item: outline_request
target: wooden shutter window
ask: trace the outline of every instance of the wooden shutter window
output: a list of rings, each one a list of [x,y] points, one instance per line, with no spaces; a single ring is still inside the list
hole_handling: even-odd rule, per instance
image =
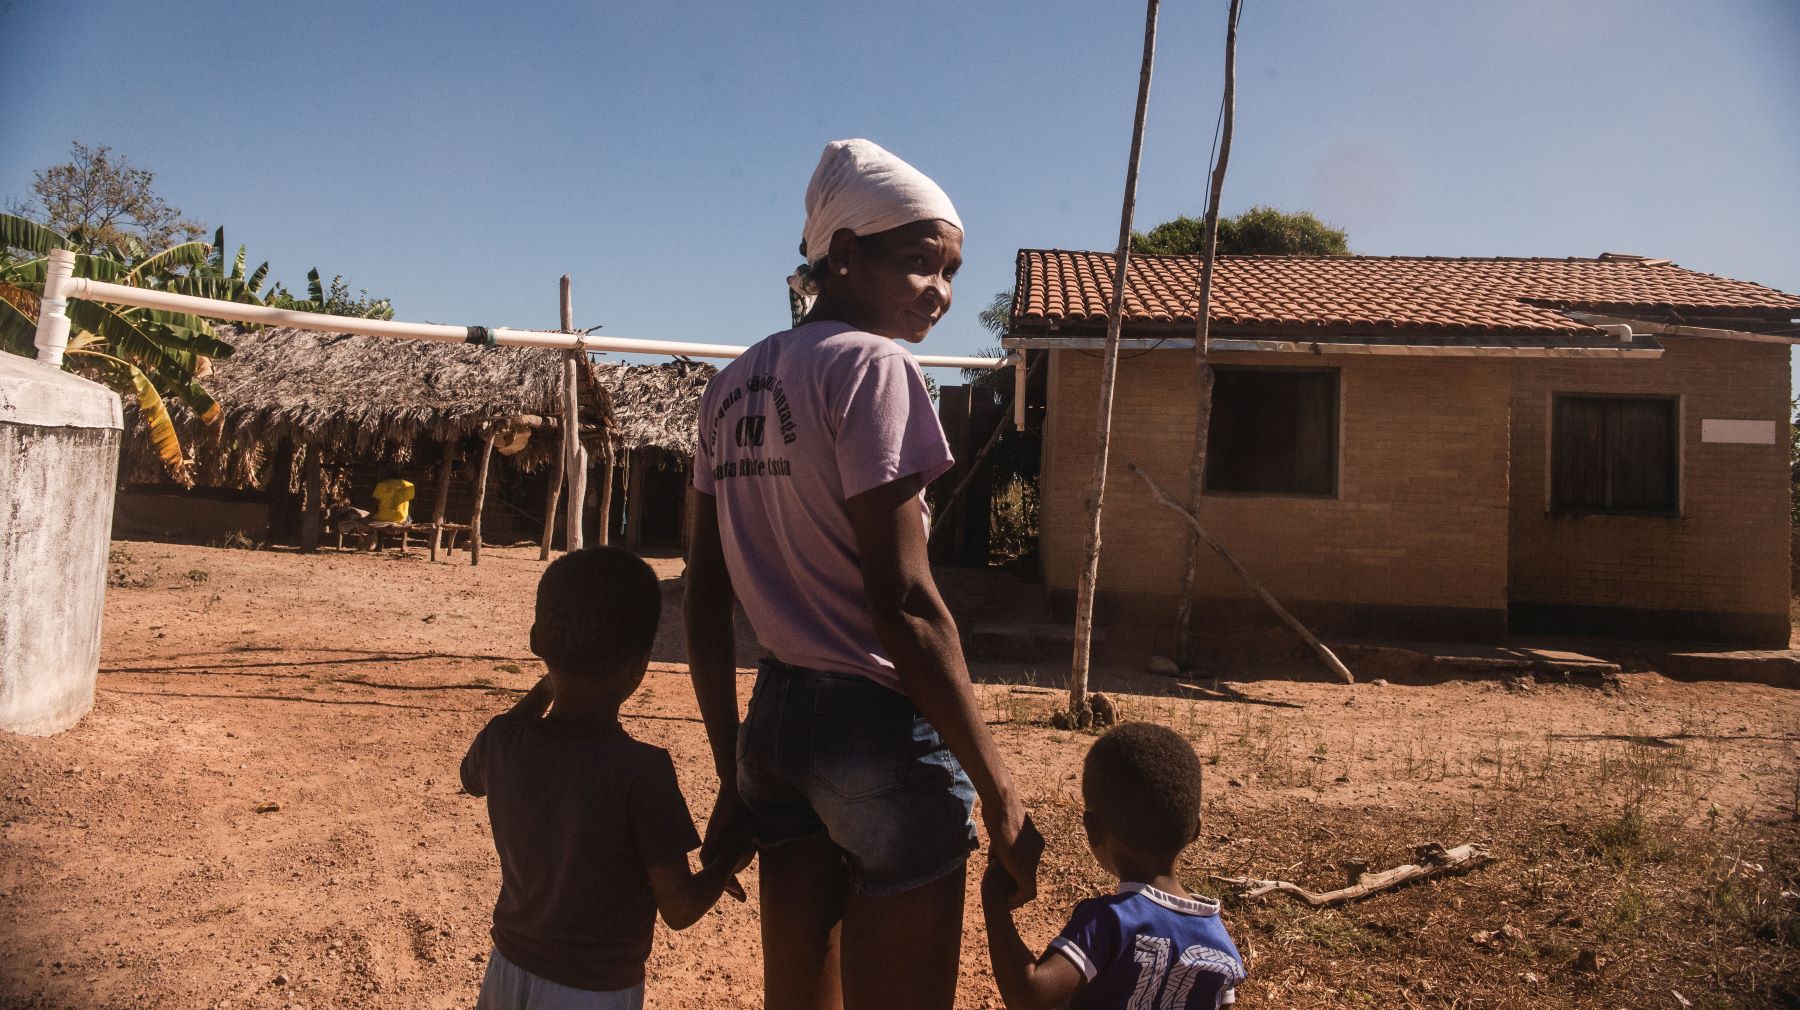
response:
[[[1678,510],[1678,435],[1675,399],[1580,396],[1556,396],[1553,404],[1551,478],[1551,506],[1554,511],[1635,514],[1675,514]]]

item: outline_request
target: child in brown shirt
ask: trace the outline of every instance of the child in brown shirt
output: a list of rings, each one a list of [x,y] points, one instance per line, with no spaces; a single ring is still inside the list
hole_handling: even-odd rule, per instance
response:
[[[464,789],[486,798],[503,880],[494,915],[492,953],[478,1005],[481,1010],[592,1008],[631,1010],[642,1006],[644,974],[657,912],[672,929],[686,928],[715,903],[746,853],[728,853],[693,874],[686,855],[700,844],[667,751],[630,738],[618,721],[618,709],[643,681],[660,614],[660,588],[649,566],[626,550],[593,547],[565,555],[547,568],[539,583],[530,647],[548,666],[548,674],[510,710],[494,718],[477,736],[460,766]]]

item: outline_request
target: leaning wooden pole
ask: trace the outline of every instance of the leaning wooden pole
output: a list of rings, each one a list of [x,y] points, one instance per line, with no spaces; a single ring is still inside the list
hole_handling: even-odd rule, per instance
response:
[[[1232,0],[1229,7],[1219,152],[1212,176],[1205,217],[1197,302],[1195,348],[1195,431],[1188,477],[1187,509],[1198,514],[1203,490],[1214,378],[1209,356],[1210,299],[1216,252],[1221,195],[1230,154],[1235,116],[1235,45],[1241,0]],[[1191,625],[1200,558],[1200,532],[1189,536],[1178,607],[1176,652],[1184,667],[1191,658]]]
[[[548,560],[551,551],[555,528],[556,515],[566,471],[566,440],[570,437],[565,430],[560,436],[565,442],[554,457],[552,473],[547,491],[545,518],[540,545],[539,561]]]
[[[1138,94],[1125,184],[1112,299],[1109,308],[1096,421],[1097,431],[1094,470],[1088,502],[1089,523],[1084,564],[1078,585],[1072,665],[1069,692],[1070,713],[1078,715],[1086,709],[1093,618],[1100,556],[1103,503],[1111,439],[1111,422],[1138,173],[1153,65],[1159,0],[1148,0]]]
[[[474,502],[470,521],[469,542],[470,562],[472,566],[479,563],[482,544],[482,517],[485,502],[490,464],[497,433],[491,427],[484,435],[484,442],[477,471],[474,492]]]
[[[1354,676],[1341,660],[1270,594],[1226,548],[1206,531],[1195,513],[1170,496],[1137,463],[1128,463],[1128,468],[1145,482],[1159,503],[1178,514],[1188,522],[1195,537],[1214,550],[1217,554],[1273,614],[1310,648],[1327,668],[1346,684],[1355,683]]]
[[[572,552],[582,548],[582,497],[578,490],[585,485],[583,457],[579,434],[579,351],[566,351],[563,367],[563,467],[569,486],[565,549]],[[560,316],[562,333],[573,332],[572,284],[570,275],[564,274],[560,280]]]

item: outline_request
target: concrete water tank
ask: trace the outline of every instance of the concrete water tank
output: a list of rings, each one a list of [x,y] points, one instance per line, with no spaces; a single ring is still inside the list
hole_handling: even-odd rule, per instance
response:
[[[0,352],[0,730],[37,735],[53,734],[73,726],[91,707],[98,662],[112,510],[122,424],[120,399],[105,387],[17,355]]]

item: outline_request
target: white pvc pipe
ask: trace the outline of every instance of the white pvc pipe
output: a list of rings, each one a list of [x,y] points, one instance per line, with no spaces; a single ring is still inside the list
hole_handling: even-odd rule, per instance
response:
[[[58,249],[49,254],[44,288],[40,301],[39,319],[34,341],[37,350],[36,361],[40,364],[52,368],[61,368],[70,330],[70,322],[66,310],[75,260],[73,251]]]
[[[373,336],[585,351],[636,353],[708,358],[735,359],[749,349],[742,346],[534,331],[505,328],[475,328],[443,324],[412,323],[315,313],[218,300],[75,277],[64,288],[67,296],[209,317],[334,333],[350,333]],[[998,368],[1008,363],[1006,358],[917,355],[921,367]]]

